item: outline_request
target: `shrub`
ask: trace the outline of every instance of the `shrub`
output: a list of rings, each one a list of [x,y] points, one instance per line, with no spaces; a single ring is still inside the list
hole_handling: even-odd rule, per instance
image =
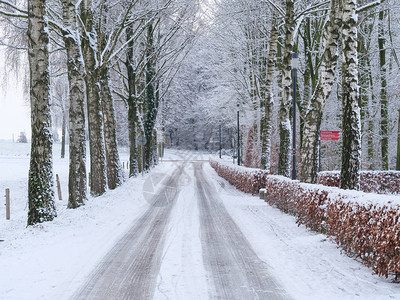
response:
[[[268,174],[268,172],[263,170],[234,165],[217,158],[212,157],[210,160],[210,165],[215,169],[219,176],[223,177],[225,179],[231,184],[240,190],[246,193],[257,194],[261,188],[265,187],[266,181],[266,177]]]
[[[400,272],[400,206],[397,198],[393,196],[385,196],[354,191],[347,191],[332,187],[325,187],[321,185],[314,185],[301,183],[277,176],[267,176],[266,202],[283,210],[290,206],[290,211],[296,213],[298,225],[303,224],[312,230],[327,234],[347,253],[360,258],[362,262],[380,276],[396,275],[396,280]]]
[[[236,166],[211,157],[210,163],[220,176],[224,178],[237,188],[245,192],[255,194],[261,187],[266,189],[265,196],[265,201],[285,212],[296,216],[296,223],[303,224],[308,228],[328,235],[347,253],[358,258],[380,276],[394,275],[397,279],[400,274],[400,207],[397,196],[380,195],[355,191],[342,190],[338,188],[319,185],[306,184],[291,180],[285,177],[268,175],[266,171]],[[328,180],[335,181],[335,176],[327,176]]]
[[[400,171],[360,171],[360,190],[366,192],[371,192],[381,194],[400,194]],[[340,173],[337,171],[325,171],[318,174],[318,183],[327,186],[340,187]]]

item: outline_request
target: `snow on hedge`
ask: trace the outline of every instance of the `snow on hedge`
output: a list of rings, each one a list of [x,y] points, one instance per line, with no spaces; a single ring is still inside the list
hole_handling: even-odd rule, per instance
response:
[[[367,192],[371,192],[381,194],[400,194],[400,171],[360,171],[360,190]],[[328,186],[332,186],[339,187],[340,183],[340,171],[325,171],[318,174],[318,183]]]

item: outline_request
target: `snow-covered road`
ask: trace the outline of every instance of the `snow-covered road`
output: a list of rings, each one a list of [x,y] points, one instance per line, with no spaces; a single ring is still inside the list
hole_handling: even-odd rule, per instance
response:
[[[196,220],[187,220],[188,223],[200,223],[200,243],[191,244],[193,252],[202,253],[204,265],[206,272],[202,272],[207,283],[202,291],[204,297],[212,299],[289,299],[285,292],[268,272],[266,264],[259,259],[243,234],[227,212],[222,202],[219,198],[212,182],[204,176],[203,166],[204,162],[196,162],[192,164],[187,162],[173,162],[173,173],[163,178],[160,189],[149,198],[150,206],[143,216],[139,218],[128,232],[106,256],[74,298],[81,299],[153,299],[157,285],[157,277],[161,281],[181,274],[163,274],[160,270],[163,260],[163,252],[165,245],[166,229],[173,210],[181,210],[178,205],[184,205],[184,200],[198,206],[200,215],[190,215]],[[190,185],[195,184],[195,190],[187,194],[182,194],[182,201],[175,203],[185,182]],[[166,289],[172,293],[172,299],[180,298],[177,288],[178,283]],[[183,299],[188,299],[193,296],[191,290],[185,291],[185,287],[180,287]],[[190,228],[184,228],[184,237],[194,233]],[[181,240],[181,245],[187,249],[189,241]],[[175,256],[175,265],[181,261],[181,257]],[[184,169],[187,177],[180,180]],[[186,286],[191,289],[195,286],[194,282]],[[192,280],[187,277],[183,282]]]
[[[309,231],[302,226],[296,226],[294,217],[286,215],[255,197],[238,191],[217,175],[207,162],[207,155],[180,151],[169,151],[166,159],[149,174],[128,180],[123,186],[101,197],[90,199],[85,206],[74,210],[66,209],[66,202],[57,202],[58,216],[56,220],[39,226],[26,228],[25,192],[14,193],[12,221],[0,221],[0,264],[0,299],[9,300],[42,299],[208,299],[400,299],[400,286],[377,276],[352,258],[345,256],[326,236]],[[19,181],[16,166],[8,184],[25,189],[23,181]],[[61,170],[62,166],[57,160],[55,167]]]

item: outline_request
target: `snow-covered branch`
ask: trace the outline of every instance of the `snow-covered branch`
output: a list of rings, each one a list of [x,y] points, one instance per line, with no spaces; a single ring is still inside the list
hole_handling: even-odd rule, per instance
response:
[[[360,13],[364,11],[368,10],[381,4],[385,2],[385,0],[377,0],[372,2],[357,8],[356,11],[358,13]]]

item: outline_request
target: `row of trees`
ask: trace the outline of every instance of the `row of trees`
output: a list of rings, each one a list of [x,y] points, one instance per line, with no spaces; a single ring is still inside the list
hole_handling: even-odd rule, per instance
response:
[[[194,37],[198,5],[197,1],[178,0],[144,1],[46,0],[28,0],[26,8],[18,3],[2,0],[0,11],[6,34],[2,41],[11,51],[27,51],[29,66],[29,95],[31,107],[32,139],[28,194],[29,202],[28,225],[51,220],[56,216],[53,187],[51,114],[53,99],[51,95],[66,95],[65,102],[59,106],[64,114],[68,107],[69,149],[69,193],[68,208],[75,208],[83,205],[87,198],[86,136],[88,136],[90,155],[90,193],[94,196],[102,195],[108,189],[114,189],[122,183],[124,178],[119,159],[116,134],[117,126],[115,111],[115,99],[122,100],[126,103],[129,128],[130,164],[129,176],[136,176],[143,168],[146,172],[155,164],[157,139],[155,127],[159,121],[158,112],[172,79],[178,70],[185,54]],[[141,135],[146,142],[142,162],[137,140]],[[22,40],[12,38],[18,32],[27,32]],[[67,93],[59,87],[68,82]]]
[[[240,114],[244,163],[249,166],[262,168],[290,177],[292,150],[292,53],[297,52],[300,58],[299,74],[297,86],[297,101],[299,128],[298,167],[302,181],[315,183],[317,178],[319,155],[319,135],[321,128],[333,130],[340,129],[342,144],[330,153],[333,158],[340,155],[341,183],[343,188],[357,189],[359,185],[358,171],[362,168],[387,170],[391,164],[389,158],[396,156],[396,131],[398,104],[398,62],[396,48],[400,41],[397,34],[399,5],[395,1],[341,0],[319,1],[308,0],[260,1],[255,0],[243,1],[222,0],[217,2],[210,32],[201,37],[203,43],[197,46],[197,62],[191,59],[186,68],[203,81],[191,95],[192,99],[197,99],[202,104],[197,104],[198,124],[206,121],[210,126],[203,126],[203,145],[211,136],[218,137],[218,120],[223,120],[224,147],[231,147],[236,125],[236,105],[240,107]],[[169,124],[169,130],[185,136],[191,119],[179,124]],[[169,109],[172,116],[175,112],[173,105]],[[204,64],[198,64],[199,57],[203,59]]]

